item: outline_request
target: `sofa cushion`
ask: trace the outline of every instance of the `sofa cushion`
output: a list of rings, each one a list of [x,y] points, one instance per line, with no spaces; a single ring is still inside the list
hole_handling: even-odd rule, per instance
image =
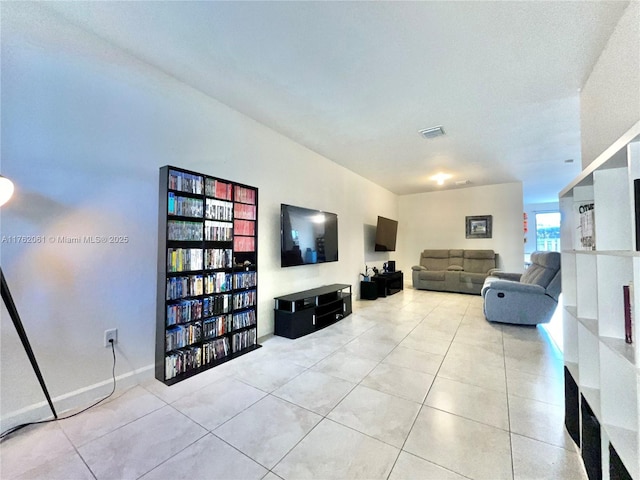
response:
[[[460,273],[460,283],[483,285],[487,276],[483,273],[472,273],[464,271]]]
[[[531,264],[527,269],[520,279],[520,283],[541,285],[545,289],[553,279],[560,268],[560,254],[557,252],[535,252],[531,254]]]
[[[429,281],[445,281],[445,271],[431,271],[428,270],[424,271],[420,271],[418,275],[420,280]]]
[[[421,254],[422,257],[435,258],[449,258],[449,250],[443,249],[425,249]]]
[[[560,259],[561,261],[560,253],[556,252],[551,252],[537,251],[532,253],[530,258],[532,262],[540,265],[547,268],[550,268],[555,270],[560,269]]]
[[[421,255],[421,259],[420,264],[429,270],[438,270],[436,271],[446,270],[449,265],[449,250],[424,250]]]
[[[454,266],[458,266],[462,267],[463,265],[463,254],[464,250],[460,249],[450,249],[449,252],[449,265]]]
[[[448,265],[450,266],[446,269],[449,271],[462,271],[464,270],[462,266],[458,265]]]
[[[495,258],[495,252],[492,250],[464,250],[464,259],[463,266],[465,272],[485,274],[485,275],[492,269],[496,267]]]
[[[464,259],[486,259],[495,261],[495,252],[492,250],[464,250]]]

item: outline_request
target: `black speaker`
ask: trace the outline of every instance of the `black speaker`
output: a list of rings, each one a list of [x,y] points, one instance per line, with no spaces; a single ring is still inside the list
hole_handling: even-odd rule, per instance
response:
[[[390,272],[395,272],[396,267],[395,266],[395,261],[388,261],[387,264],[387,271]]]
[[[374,300],[378,298],[377,291],[377,283],[374,281],[363,282],[360,283],[360,298],[363,300]]]

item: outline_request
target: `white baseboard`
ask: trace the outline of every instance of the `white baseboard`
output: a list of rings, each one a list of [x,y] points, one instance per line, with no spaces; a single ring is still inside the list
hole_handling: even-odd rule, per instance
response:
[[[109,394],[113,388],[113,378],[51,398],[58,417],[64,417],[66,413],[73,413],[74,410],[79,411]],[[2,432],[21,424],[54,418],[47,402],[44,400],[4,415],[0,420],[0,428]],[[141,368],[116,376],[116,391],[114,395],[118,395],[134,386],[139,385],[153,378],[155,365],[151,364]]]

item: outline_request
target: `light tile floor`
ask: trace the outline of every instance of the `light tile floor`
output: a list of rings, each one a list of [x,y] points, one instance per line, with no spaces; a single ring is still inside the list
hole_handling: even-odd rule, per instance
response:
[[[0,444],[0,477],[4,479],[178,479],[390,479],[511,479],[587,479],[579,455],[563,427],[562,357],[542,328],[495,325],[483,320],[481,297],[404,289],[401,293],[374,301],[354,301],[354,314],[323,330],[296,340],[274,337],[263,340],[263,348],[168,388],[154,380],[119,393],[118,397],[73,419],[24,429]]]

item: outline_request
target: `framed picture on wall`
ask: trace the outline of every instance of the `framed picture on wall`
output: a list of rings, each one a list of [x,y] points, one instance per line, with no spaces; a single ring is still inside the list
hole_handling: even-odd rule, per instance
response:
[[[485,215],[483,216],[466,216],[466,238],[492,238],[492,215]]]

